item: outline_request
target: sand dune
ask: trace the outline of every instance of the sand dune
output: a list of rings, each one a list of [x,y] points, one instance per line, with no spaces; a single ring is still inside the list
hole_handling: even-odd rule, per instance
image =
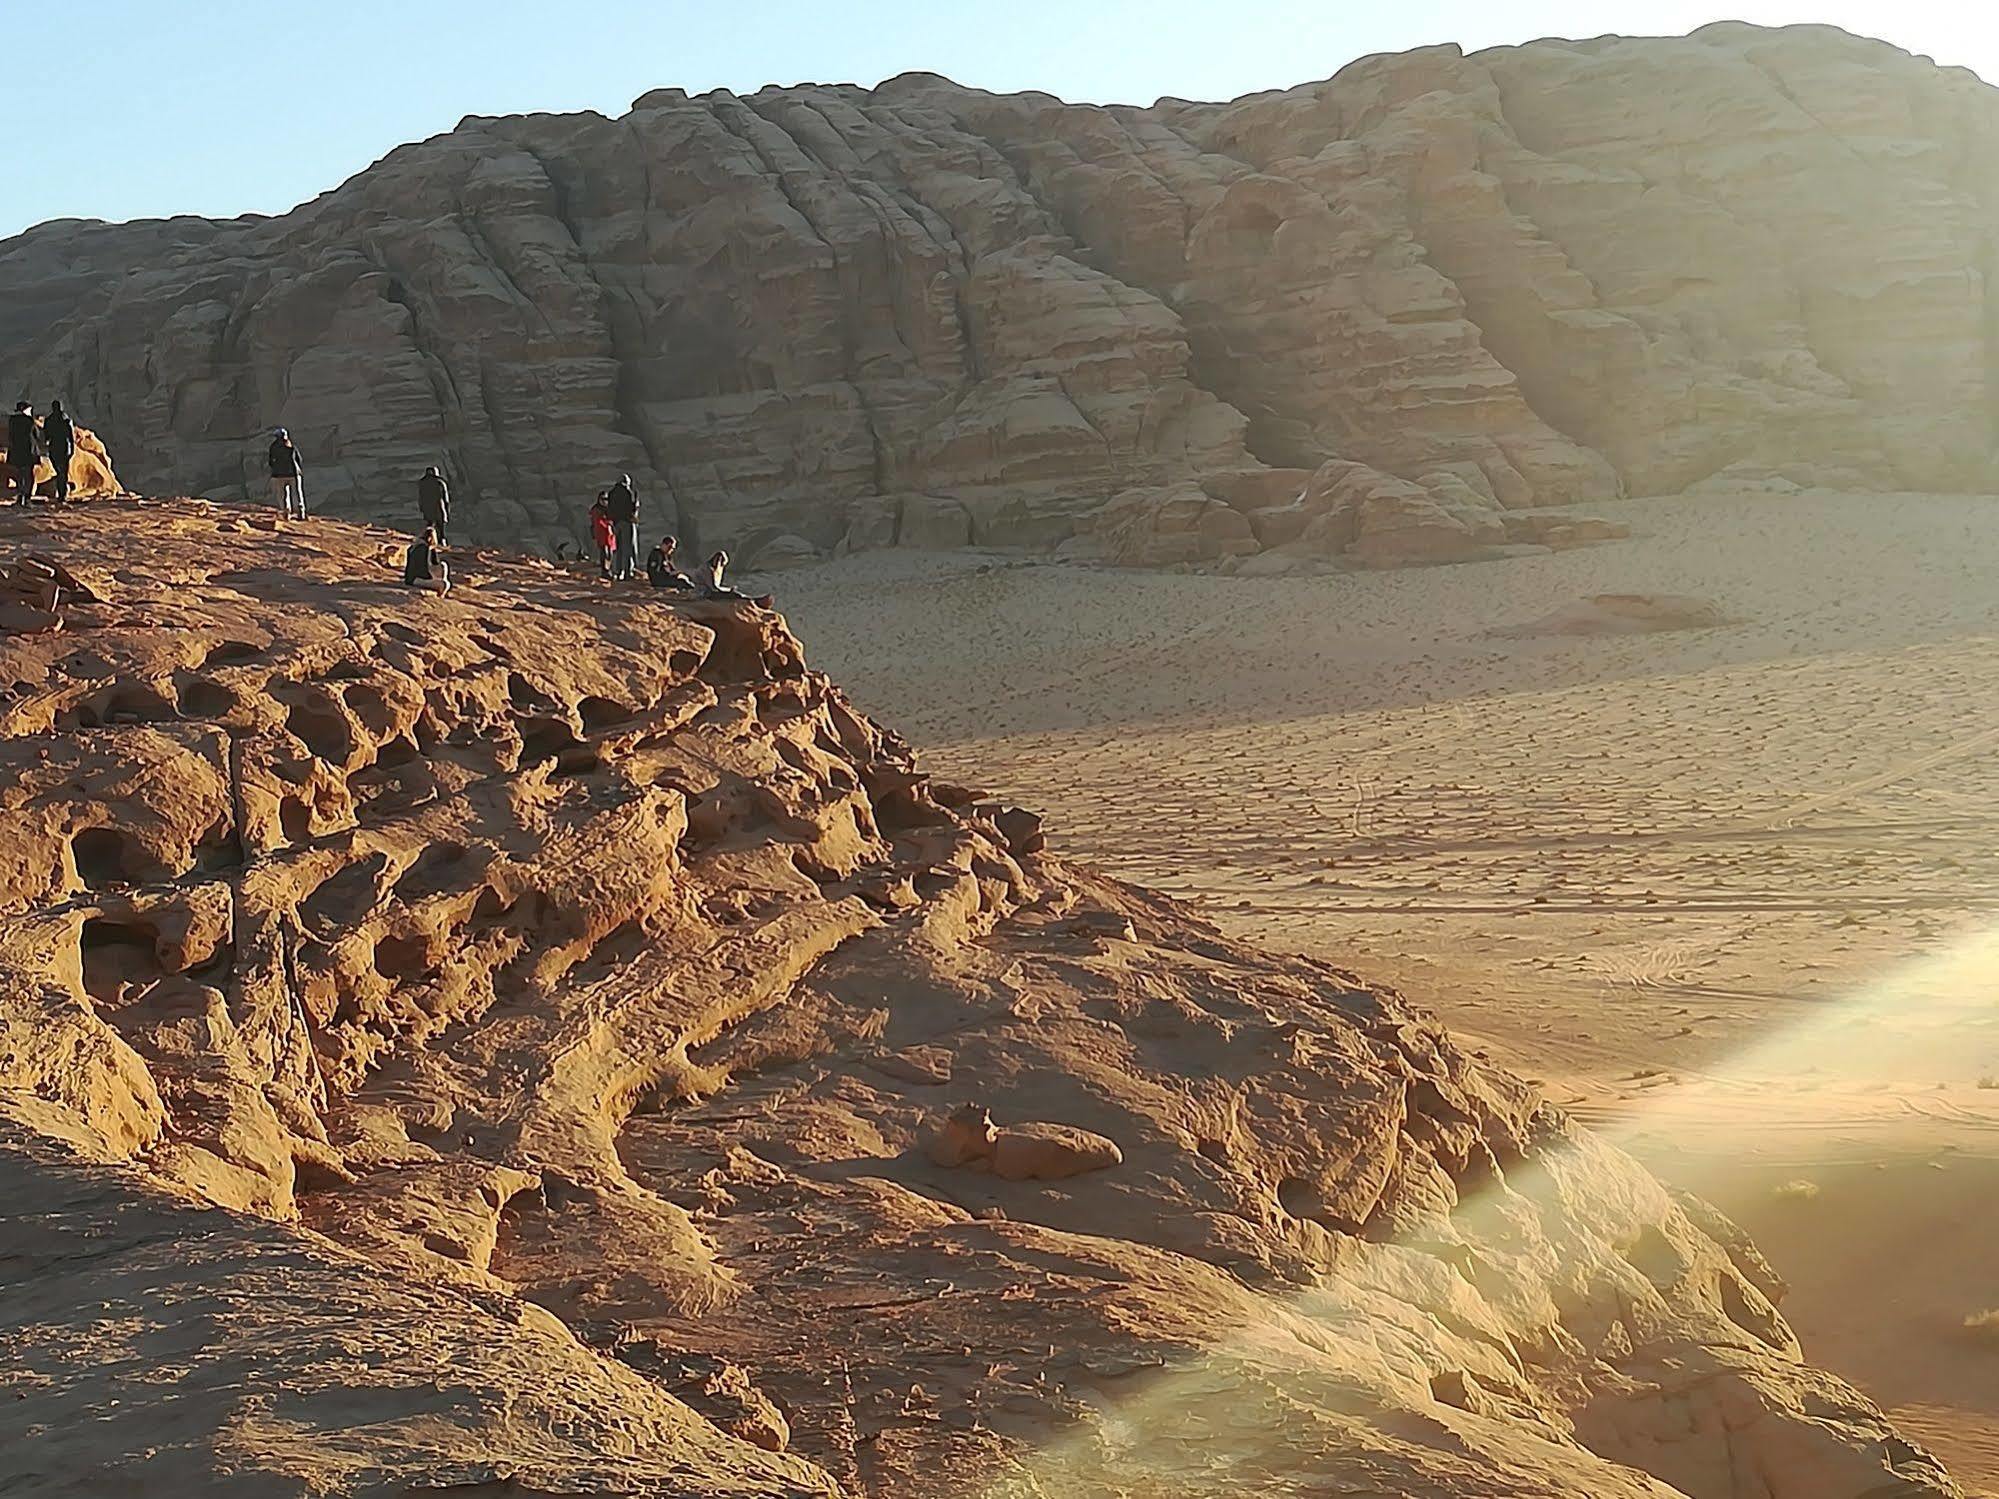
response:
[[[1964,1316],[1998,1304],[1999,1021],[1987,935],[1999,927],[1999,499],[1812,493],[1801,497],[1651,500],[1611,507],[1637,534],[1625,544],[1491,564],[1293,580],[1114,574],[990,559],[869,557],[786,575],[775,585],[818,662],[915,735],[938,768],[1005,780],[995,788],[1045,809],[1064,843],[1119,872],[1198,902],[1242,935],[1351,962],[1389,977],[1668,1176],[1715,1199],[1773,1253],[1807,1351],[1860,1383],[1932,1443],[1972,1489],[1999,1492],[1999,1348],[1964,1333]],[[1601,594],[1681,596],[1732,623],[1655,633],[1510,633]]]

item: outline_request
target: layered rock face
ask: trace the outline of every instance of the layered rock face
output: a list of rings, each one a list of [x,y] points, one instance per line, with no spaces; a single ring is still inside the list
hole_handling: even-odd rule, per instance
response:
[[[1802,1363],[1771,1268],[1709,1207],[1679,1198],[1449,1039],[1400,997],[1316,962],[1260,956],[1175,905],[1061,861],[1031,814],[928,779],[903,745],[810,668],[779,617],[748,605],[682,604],[497,553],[460,554],[448,597],[395,587],[393,535],[318,520],[288,529],[224,506],[139,503],[0,514],[0,545],[49,554],[78,584],[59,633],[0,638],[0,1314],[8,1355],[0,1431],[21,1494],[102,1492],[801,1495],[1395,1494],[1835,1499],[1956,1492],[1860,1395]]]
[[[148,490],[262,495],[263,432],[281,421],[301,440],[313,501],[339,515],[404,519],[421,466],[441,461],[457,481],[466,534],[542,545],[576,535],[588,497],[619,470],[637,476],[649,525],[753,558],[896,544],[1029,546],[1142,562],[1238,557],[1261,549],[1379,563],[1473,555],[1517,542],[1507,511],[1699,485],[1951,490],[1993,487],[1992,234],[1999,203],[1999,96],[1972,77],[1824,27],[1769,31],[1726,23],[1681,39],[1542,42],[1465,57],[1452,47],[1362,60],[1329,82],[1222,104],[1072,107],[1044,95],[994,96],[915,74],[881,85],[642,97],[628,114],[470,119],[278,220],[47,225],[0,246],[0,388],[67,393]]]

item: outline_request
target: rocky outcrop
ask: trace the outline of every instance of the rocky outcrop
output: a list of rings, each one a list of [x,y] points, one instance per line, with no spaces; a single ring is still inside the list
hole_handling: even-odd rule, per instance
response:
[[[396,587],[393,534],[193,503],[0,512],[0,548],[43,552],[83,583],[60,632],[0,638],[0,1326],[9,1354],[0,1430],[20,1493],[169,1492],[992,1495],[1683,1495],[1831,1499],[1956,1492],[1859,1394],[1808,1367],[1771,1298],[1782,1288],[1736,1232],[1456,1045],[1399,996],[1320,963],[1243,948],[1170,901],[1105,880],[1044,851],[1037,819],[927,778],[906,747],[810,668],[780,617],[747,604],[686,604],[496,552],[458,553],[448,597]],[[936,1125],[960,1107],[954,1154],[942,1158]]]
[[[69,494],[79,498],[99,498],[113,496],[121,492],[122,487],[112,469],[110,458],[97,434],[83,427],[74,427],[75,445],[69,461]],[[51,494],[55,468],[45,453],[37,458],[34,475],[34,493],[44,497]]]
[[[278,220],[47,225],[0,246],[0,389],[63,392],[104,431],[142,489],[261,497],[263,432],[282,421],[301,439],[313,501],[333,514],[404,520],[425,463],[452,472],[466,534],[538,545],[575,535],[589,494],[620,469],[639,477],[648,522],[751,562],[770,543],[784,560],[872,546],[1009,545],[1144,562],[1284,547],[1375,564],[1489,554],[1510,510],[1696,487],[1993,488],[1992,219],[1999,205],[1999,95],[1970,75],[1829,29],[1720,24],[1683,39],[1549,41],[1466,56],[1449,47],[1361,60],[1328,82],[1221,104],[1073,107],[1044,95],[994,96],[914,74],[881,85],[644,96],[628,114],[470,118]],[[1331,517],[1288,510],[1331,462],[1345,477]]]

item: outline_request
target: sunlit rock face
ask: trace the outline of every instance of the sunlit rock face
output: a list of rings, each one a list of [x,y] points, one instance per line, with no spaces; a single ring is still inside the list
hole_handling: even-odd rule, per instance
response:
[[[879,1496],[1388,1495],[1869,1499],[1952,1495],[1950,1480],[1855,1391],[1802,1363],[1771,1268],[1717,1212],[1667,1190],[1391,991],[1319,962],[1257,953],[1177,904],[1064,861],[1032,813],[929,778],[902,740],[857,710],[768,609],[611,585],[523,557],[458,549],[448,596],[399,587],[400,537],[203,503],[114,502],[0,512],[0,551],[42,554],[65,577],[61,630],[0,635],[0,1331],[8,1355],[0,1448],[21,1457],[20,1493],[859,1495]]]
[[[310,500],[332,514],[406,518],[422,466],[442,462],[458,482],[461,535],[544,546],[577,535],[587,499],[620,470],[638,478],[648,522],[753,558],[883,546],[1016,545],[1138,563],[1239,558],[1258,549],[1383,565],[1484,555],[1511,542],[1505,511],[1704,486],[1990,489],[1991,222],[1999,197],[1999,96],[1971,76],[1823,27],[1769,31],[1726,23],[1682,39],[1543,42],[1466,57],[1448,47],[1355,62],[1330,82],[1225,103],[1103,108],[973,91],[921,74],[881,85],[643,96],[628,113],[469,119],[280,219],[49,225],[0,246],[0,389],[62,390],[147,492],[263,493],[262,432],[283,422],[301,441]]]

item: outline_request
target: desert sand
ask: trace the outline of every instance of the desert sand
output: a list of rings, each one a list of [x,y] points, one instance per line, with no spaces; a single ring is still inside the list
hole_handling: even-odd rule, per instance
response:
[[[1051,836],[1111,871],[1194,901],[1232,933],[1390,978],[1669,1180],[1705,1194],[1749,1229],[1793,1288],[1784,1304],[1809,1356],[1857,1382],[1976,1492],[1999,1493],[1999,1338],[1964,1324],[1999,1301],[1999,1008],[1999,851],[1992,836],[1999,777],[1999,498],[1817,493],[1630,501],[1605,508],[1635,539],[1579,552],[1420,570],[1285,580],[1087,570],[1006,559],[880,554],[770,577],[815,660],[914,738],[930,763],[1046,811]]]

